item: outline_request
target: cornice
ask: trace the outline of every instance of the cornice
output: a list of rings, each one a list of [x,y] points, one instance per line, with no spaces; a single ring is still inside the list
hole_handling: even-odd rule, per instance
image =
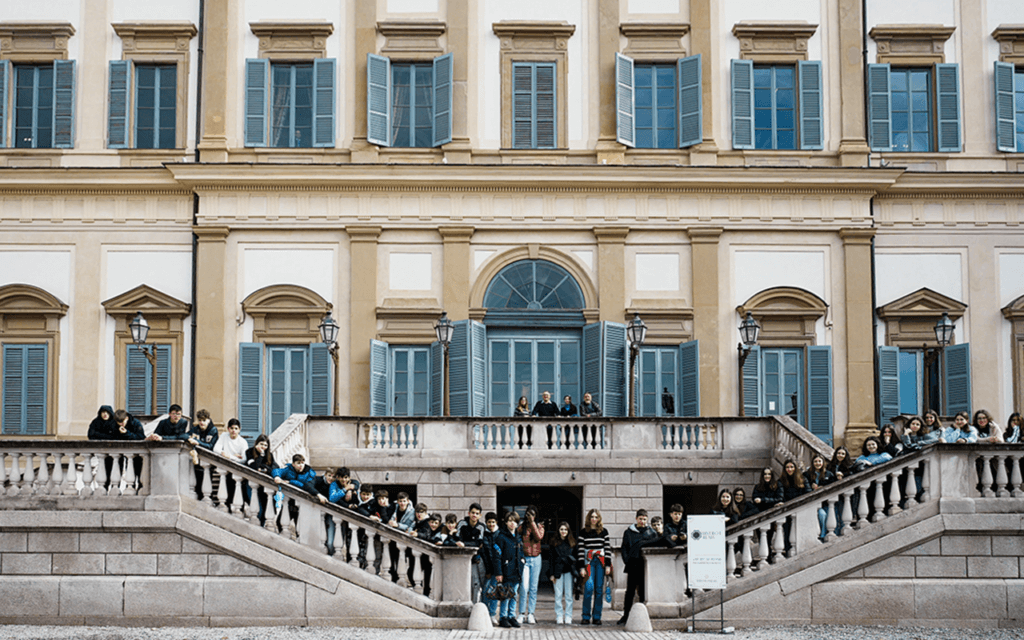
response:
[[[1016,173],[968,173],[946,172],[927,173],[919,172],[908,172],[903,174],[888,188],[878,194],[879,199],[913,199],[917,200],[958,198],[963,199],[981,199],[1002,198],[1019,199],[1024,198],[1024,192],[1021,188],[1021,176]]]
[[[0,168],[0,195],[166,195],[191,196],[191,188],[175,180],[174,175],[161,167],[139,168],[119,168]]]
[[[272,36],[276,37],[289,36],[314,36],[327,37],[333,33],[334,27],[331,22],[317,21],[297,20],[293,21],[257,21],[249,23],[252,33],[258,37]]]
[[[190,39],[198,33],[195,25],[188,21],[148,21],[146,22],[129,22],[115,23],[111,25],[117,35],[122,38],[132,37],[139,38],[176,38],[181,37]]]
[[[561,37],[571,37],[575,31],[575,26],[563,21],[545,21],[511,20],[492,23],[492,31],[499,37],[518,37],[529,36],[536,37],[540,36]]]

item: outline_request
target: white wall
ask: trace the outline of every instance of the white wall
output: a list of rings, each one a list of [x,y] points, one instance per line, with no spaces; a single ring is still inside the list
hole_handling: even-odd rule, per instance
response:
[[[896,2],[889,0],[870,0],[867,4],[866,15],[868,32],[874,25],[885,24],[940,24],[946,26],[958,26],[956,6],[956,0],[903,0]],[[959,61],[959,55],[955,46],[956,39],[954,35],[945,42],[945,62],[954,63]],[[868,63],[876,63],[877,45],[869,36],[867,40],[868,56]]]
[[[965,260],[964,249],[952,248],[944,253],[933,250],[917,252],[908,249],[896,251],[878,250],[875,257],[875,276],[876,306],[880,307],[924,287],[970,305],[966,282],[967,275],[963,266]],[[955,323],[955,331],[959,341],[969,342],[968,319],[969,307],[966,315]],[[876,323],[877,344],[885,344],[885,323]]]
[[[77,33],[68,40],[69,59],[80,60],[82,55],[81,46],[81,37],[84,20],[85,3],[80,0],[47,0],[43,2],[19,2],[15,0],[3,0],[0,4],[0,20],[14,22],[45,21],[70,22]]]
[[[990,74],[993,62],[998,60],[999,52],[999,43],[989,35],[1001,24],[1012,25],[1018,25],[1024,23],[1024,3],[1020,0],[985,0],[984,6],[986,25],[984,33],[984,39],[986,56],[985,65]]]
[[[335,249],[326,245],[243,245],[240,242],[239,247],[242,253],[241,268],[240,296],[237,305],[253,292],[267,286],[279,284],[292,284],[302,286],[312,290],[329,302],[334,302],[335,280]]]

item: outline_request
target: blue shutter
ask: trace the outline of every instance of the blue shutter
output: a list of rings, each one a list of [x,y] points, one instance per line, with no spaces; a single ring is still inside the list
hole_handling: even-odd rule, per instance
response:
[[[968,343],[946,347],[944,351],[945,364],[944,368],[945,398],[946,415],[953,415],[958,412],[963,411],[970,412],[971,404],[970,348]]]
[[[832,443],[833,413],[832,367],[832,353],[831,346],[808,346],[806,354],[807,362],[808,409],[807,418],[807,429],[827,443]]]
[[[556,122],[557,115],[556,76],[556,63],[535,63],[535,130],[536,136],[535,149],[553,148],[557,147]]]
[[[683,148],[702,143],[702,79],[701,54],[689,57],[677,60],[677,74],[679,90],[679,147]]]
[[[239,351],[238,418],[241,424],[241,434],[251,441],[262,432],[263,418],[263,356],[264,350],[262,343],[240,343]]]
[[[679,344],[679,378],[678,401],[676,407],[676,415],[683,417],[695,417],[700,416],[700,382],[699,359],[699,340]]]
[[[367,138],[368,142],[382,146],[390,146],[392,77],[389,58],[368,53],[367,58]]]
[[[512,147],[519,149],[534,148],[534,138],[533,103],[534,99],[533,88],[533,65],[529,63],[513,63],[512,76],[513,85],[512,90]]]
[[[615,57],[617,138],[618,142],[629,147],[635,147],[635,103],[634,60],[616,52]]]
[[[161,414],[167,411],[171,403],[170,392],[171,358],[171,349],[170,345],[156,345],[157,363],[157,399],[158,405],[154,410],[154,414]],[[152,369],[149,370],[150,376],[152,376]]]
[[[471,343],[469,327],[469,320],[454,321],[455,328],[449,348],[449,408],[452,416],[471,416],[471,362]]]
[[[313,65],[314,69],[313,78],[314,83],[313,94],[313,146],[333,148],[335,144],[335,93],[336,63],[334,58],[314,59]]]
[[[132,74],[132,63],[129,59],[124,61],[110,61],[109,66],[108,111],[108,148],[117,149],[128,148],[129,140],[128,128],[129,118],[129,98],[131,90]]]
[[[5,148],[7,145],[6,124],[8,109],[8,87],[10,82],[11,68],[10,62],[6,60],[0,60],[0,148]]]
[[[867,73],[868,95],[868,130],[869,146],[872,151],[892,151],[891,98],[890,64],[869,64]]]
[[[449,53],[433,59],[433,146],[437,147],[452,141],[452,114],[453,92],[453,54]]]
[[[149,400],[151,396],[150,386],[151,384],[150,371],[147,358],[134,344],[128,344],[126,348],[126,398],[125,409],[130,413],[138,415],[149,415]]]
[[[321,343],[312,343],[310,347],[309,386],[309,400],[310,404],[309,413],[316,416],[327,416],[333,413],[332,401],[333,397],[333,361],[327,344]]]
[[[823,107],[822,84],[822,67],[820,61],[798,61],[798,68],[800,125],[800,149],[823,149]]]
[[[384,416],[388,414],[388,388],[390,355],[387,342],[371,340],[370,347],[370,400],[371,416]]]
[[[744,413],[745,417],[755,417],[763,415],[761,386],[762,374],[762,360],[759,346],[753,345],[750,350],[743,365],[742,374],[743,399]]]
[[[995,110],[996,126],[996,143],[998,151],[1016,153],[1015,118],[1014,64],[995,61],[994,67]]]
[[[602,368],[601,395],[603,399],[602,409],[604,416],[617,416],[621,417],[627,415],[627,386],[628,382],[626,326],[620,323],[604,322],[602,333]]]
[[[74,60],[54,60],[53,113],[53,148],[74,148],[75,93],[75,85],[76,77]]]
[[[878,346],[878,398],[879,424],[884,424],[900,413],[899,355],[899,348],[890,346]]]
[[[430,346],[430,416],[443,416],[444,367],[444,351],[440,341],[433,341]]]
[[[267,147],[267,129],[268,89],[270,65],[269,60],[263,59],[246,59],[246,66],[245,111],[244,137],[245,147]]]
[[[486,415],[487,390],[486,385],[487,379],[486,366],[487,362],[486,353],[486,326],[479,322],[470,319],[469,323],[470,341],[470,369],[471,411],[468,415],[479,417]]]
[[[753,62],[749,60],[731,60],[732,108],[732,140],[734,149],[754,149],[753,87]]]
[[[2,433],[9,435],[44,435],[46,431],[48,344],[27,344],[25,345],[3,345]]]
[[[962,151],[961,138],[961,114],[959,84],[959,65],[955,63],[935,64],[937,80],[936,84],[937,90],[938,152],[958,152]]]
[[[594,402],[603,408],[604,398],[601,392],[602,357],[601,353],[602,341],[602,323],[599,322],[584,326],[582,331],[583,351],[583,386],[580,397],[585,393],[591,393]]]

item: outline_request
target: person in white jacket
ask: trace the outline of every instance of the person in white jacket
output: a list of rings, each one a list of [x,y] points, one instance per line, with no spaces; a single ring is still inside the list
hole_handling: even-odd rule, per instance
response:
[[[248,446],[246,439],[240,435],[240,423],[238,419],[232,417],[227,424],[228,437],[219,437],[214,447],[213,452],[240,464],[245,464],[246,453]],[[230,513],[237,484],[233,475],[225,476],[227,492],[227,505]]]

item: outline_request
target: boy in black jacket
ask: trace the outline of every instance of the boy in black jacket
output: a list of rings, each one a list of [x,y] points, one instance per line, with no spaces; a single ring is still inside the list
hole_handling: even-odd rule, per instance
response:
[[[635,598],[638,596],[641,602],[645,600],[645,567],[641,552],[642,548],[658,540],[658,535],[648,525],[648,514],[646,510],[641,509],[636,512],[635,524],[630,526],[624,533],[621,548],[621,556],[625,566],[624,570],[627,574],[626,594],[622,616],[617,625],[625,625]]]
[[[395,511],[395,507],[389,504],[389,492],[385,489],[378,489],[375,495],[375,502],[371,505],[370,518],[383,523],[389,523],[394,517]],[[375,534],[373,540],[375,555],[373,564],[376,575],[380,575],[383,557],[384,544],[379,534]],[[393,562],[390,573],[393,582],[397,582],[398,578],[398,572]]]
[[[458,539],[457,546],[480,548],[485,530],[483,523],[480,520],[482,509],[481,505],[477,503],[471,503],[466,518],[459,523],[457,534]],[[485,581],[485,574],[482,555],[478,552],[472,559],[471,586],[472,600],[475,603],[480,601],[482,588]]]
[[[669,521],[665,523],[665,535],[670,547],[682,546],[686,541],[686,524],[683,519],[684,509],[679,503],[670,505],[670,517]]]
[[[371,485],[367,484],[362,484],[359,490],[359,497],[357,503],[351,506],[355,511],[361,515],[369,517],[374,506],[373,489]],[[368,536],[364,528],[359,528],[356,533],[358,548],[357,560],[360,568],[365,570],[368,565],[366,557],[368,549]]]

